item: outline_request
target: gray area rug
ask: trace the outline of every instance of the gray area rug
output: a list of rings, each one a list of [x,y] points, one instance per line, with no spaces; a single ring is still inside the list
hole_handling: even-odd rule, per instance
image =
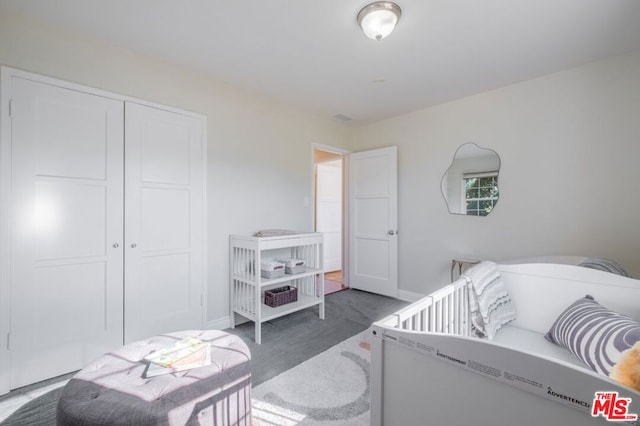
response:
[[[365,330],[375,321],[384,317],[408,304],[400,300],[356,290],[345,290],[326,296],[325,320],[319,320],[317,307],[297,312],[263,324],[261,345],[255,344],[253,323],[249,322],[226,331],[239,335],[247,344],[251,351],[252,386],[257,389],[263,383]],[[2,422],[1,426],[16,425],[55,425],[55,408],[62,390],[58,388],[25,402]],[[0,398],[0,407],[17,392]],[[346,358],[341,362],[354,363]]]
[[[370,329],[348,339],[253,389],[252,394],[253,405],[252,414],[254,426],[327,426],[331,425],[350,426],[362,426],[370,424],[370,382],[369,378],[370,354]]]

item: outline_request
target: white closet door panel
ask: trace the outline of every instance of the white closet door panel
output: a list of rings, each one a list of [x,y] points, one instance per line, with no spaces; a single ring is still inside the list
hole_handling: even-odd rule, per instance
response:
[[[190,191],[186,189],[143,188],[143,186],[140,190],[140,217],[145,219],[141,221],[140,239],[146,251],[179,249],[177,250],[185,250],[189,249],[190,203]]]
[[[126,102],[125,165],[126,180],[125,195],[125,341],[128,342],[171,331],[202,327],[203,254],[203,162],[202,120],[176,113]]]
[[[91,179],[104,180],[106,176],[106,169],[105,158],[107,149],[105,136],[107,123],[104,110],[99,107],[90,106],[85,102],[78,104],[72,98],[67,100],[40,98],[37,104],[37,129],[36,140],[37,174],[45,176],[61,176]]]
[[[180,122],[167,122],[149,117],[142,126],[140,154],[140,179],[144,182],[153,182],[173,184],[189,184],[191,175],[190,170],[190,133],[192,129]]]
[[[12,205],[11,250],[11,340],[10,344],[11,388],[17,387],[81,368],[94,358],[121,345],[123,340],[122,232],[123,226],[123,103],[109,99],[12,76],[12,133],[11,137],[12,163],[11,199]]]
[[[44,266],[37,269],[34,286],[39,296],[36,302],[33,314],[35,323],[40,324],[36,329],[32,339],[34,346],[44,348],[58,345],[62,343],[71,343],[77,340],[91,340],[93,334],[100,333],[105,329],[106,307],[102,300],[95,298],[95,294],[106,293],[106,262],[101,262],[63,265],[55,266]]]
[[[107,249],[106,221],[107,203],[107,189],[104,184],[98,184],[57,179],[52,181],[42,181],[35,184],[36,198],[37,202],[35,224],[37,230],[36,249],[36,260],[57,259],[92,256],[105,256]]]
[[[141,316],[144,322],[151,323],[165,317],[179,317],[188,314],[190,309],[190,287],[183,284],[189,281],[190,263],[189,254],[170,255],[151,257],[144,259],[141,265],[141,287],[145,296],[141,305]]]

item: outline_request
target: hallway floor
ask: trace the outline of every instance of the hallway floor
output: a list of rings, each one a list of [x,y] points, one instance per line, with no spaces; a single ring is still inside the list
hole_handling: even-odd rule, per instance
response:
[[[343,275],[342,271],[333,271],[325,274],[325,280],[324,285],[325,295],[337,292],[349,288],[343,284]]]

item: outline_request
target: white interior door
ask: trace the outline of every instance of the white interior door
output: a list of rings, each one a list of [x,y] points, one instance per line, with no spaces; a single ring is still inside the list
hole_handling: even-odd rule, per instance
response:
[[[350,224],[349,263],[350,287],[397,298],[398,290],[397,179],[397,146],[349,154],[349,212]]]
[[[185,329],[202,328],[204,220],[203,213],[203,123],[200,119],[164,110],[127,102],[125,106],[125,175],[125,343],[162,333]]]
[[[14,388],[81,368],[94,358],[121,345],[123,341],[122,221],[123,199],[123,102],[37,82],[13,76],[11,82],[12,99],[11,118],[11,268],[10,292],[11,322],[9,345],[11,370],[10,385]]]
[[[324,233],[323,255],[325,272],[338,271],[342,270],[342,159],[324,163],[320,163],[316,165],[316,231]]]

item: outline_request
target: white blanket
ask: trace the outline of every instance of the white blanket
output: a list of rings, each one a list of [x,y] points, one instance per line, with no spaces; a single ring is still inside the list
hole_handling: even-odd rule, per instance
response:
[[[502,326],[516,319],[516,311],[496,264],[488,261],[484,261],[466,271],[463,276],[469,284],[468,293],[472,330],[477,336],[491,340]]]

